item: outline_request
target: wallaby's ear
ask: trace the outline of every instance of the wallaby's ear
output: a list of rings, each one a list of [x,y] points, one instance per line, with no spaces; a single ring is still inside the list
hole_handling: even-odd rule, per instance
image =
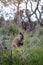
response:
[[[22,32],[19,33],[22,35]]]
[[[21,35],[25,34],[23,33],[25,32],[20,32]]]

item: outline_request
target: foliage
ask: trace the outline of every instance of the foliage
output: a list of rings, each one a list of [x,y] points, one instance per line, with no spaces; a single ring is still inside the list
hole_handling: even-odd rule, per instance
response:
[[[41,28],[39,32],[39,36],[43,35],[43,28]]]
[[[2,27],[1,29],[0,27],[0,34],[4,34],[5,32]]]
[[[43,59],[43,49],[42,48],[38,46],[38,47],[35,48],[31,50],[31,55],[30,53],[29,58],[30,62],[29,60],[30,65],[41,65],[39,64],[43,65],[43,61],[42,63]],[[40,51],[40,49],[41,49],[41,50]]]
[[[24,45],[18,48],[14,48],[14,50],[12,50],[12,52],[11,52],[11,47],[10,46],[11,46],[11,43],[8,44],[8,41],[7,44],[8,44],[9,48],[8,50],[4,50],[0,47],[0,57],[1,59],[0,59],[0,65],[2,63],[3,65],[43,65],[43,36],[40,36],[40,37],[34,37],[34,35],[33,32],[29,33],[32,34],[32,36],[28,36],[28,34],[25,33],[24,36],[26,36],[24,37]],[[12,33],[12,31],[11,32]],[[15,27],[15,26],[14,26]],[[15,29],[15,28],[14,29]],[[39,30],[40,31],[40,30]],[[17,34],[18,34],[18,33]]]
[[[19,31],[17,27],[15,26],[11,26],[9,27],[9,31],[11,34],[12,32],[14,36],[15,35],[19,33]]]
[[[30,32],[29,37],[33,37],[34,36],[34,32]]]

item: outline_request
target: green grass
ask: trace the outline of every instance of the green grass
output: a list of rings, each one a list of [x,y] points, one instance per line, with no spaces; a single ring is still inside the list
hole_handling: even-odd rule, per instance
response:
[[[39,31],[39,36],[43,35],[43,29],[42,27]]]
[[[37,47],[31,50],[31,54],[29,55],[30,65],[41,65],[39,64],[43,65],[43,48],[42,48],[38,46]]]
[[[11,26],[9,27],[9,31],[11,34],[12,32],[14,36],[15,35],[19,33],[19,31],[17,27],[15,26]]]
[[[5,34],[5,30],[4,32],[3,28],[0,28],[0,35]]]
[[[10,42],[8,46],[10,48],[10,50],[7,50],[5,51],[5,50],[2,51],[2,50],[0,50],[0,57],[2,57],[2,60],[0,60],[0,62],[2,62],[3,65],[43,65],[43,33],[42,33],[43,31],[42,30],[43,28],[42,28],[39,30],[39,36],[38,37],[34,37],[34,33],[32,32],[30,33],[30,35],[26,33],[24,33],[24,45],[22,47],[19,48],[15,48],[12,52],[13,52],[11,56],[11,47],[10,46],[11,46],[11,43]],[[16,33],[16,34],[18,34],[20,30],[19,31],[16,31],[16,28],[18,30],[18,28],[14,26],[14,27],[10,27],[11,29],[10,30],[11,33],[14,32],[14,34]],[[2,52],[3,52],[3,55]],[[8,42],[7,43],[8,44]],[[15,28],[14,27],[15,27]],[[40,31],[41,30],[41,31]],[[24,31],[23,31],[24,32]],[[1,47],[0,47],[1,48]],[[0,64],[1,65],[1,64]]]
[[[33,37],[34,35],[34,33],[32,32],[30,32],[29,37]]]

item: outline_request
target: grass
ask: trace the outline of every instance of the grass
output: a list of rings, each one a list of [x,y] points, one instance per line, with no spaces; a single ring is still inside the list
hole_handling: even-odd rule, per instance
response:
[[[5,30],[4,32],[3,28],[0,28],[0,35],[1,35],[5,34]]]
[[[39,31],[39,36],[36,37],[34,37],[34,33],[32,32],[30,33],[30,35],[24,32],[23,30],[20,30],[20,28],[19,29],[17,27],[13,26],[13,28],[12,27],[10,27],[11,29],[10,30],[11,33],[14,32],[14,35],[15,33],[18,34],[19,33],[19,31],[22,31],[24,33],[24,45],[22,47],[19,48],[15,48],[12,52],[12,54],[11,54],[11,47],[10,50],[6,50],[6,51],[4,50],[4,51],[0,50],[0,56],[3,59],[1,61],[3,65],[43,65],[43,28],[40,29]],[[10,41],[8,45],[8,41],[7,43],[9,48],[11,46]],[[15,29],[17,29],[17,31]],[[4,53],[2,54],[2,52]],[[0,47],[0,48],[2,48]],[[14,28],[15,27],[15,28]],[[19,30],[19,31],[18,30]],[[17,33],[16,32],[17,32]],[[0,65],[1,65],[1,64]]]
[[[30,32],[29,37],[33,37],[34,35],[34,33],[32,32]]]
[[[39,64],[43,65],[43,49],[39,46],[37,46],[37,47],[31,50],[31,54],[29,55],[30,65],[41,65]]]
[[[39,36],[43,35],[43,26],[39,31]]]
[[[18,28],[14,25],[15,26],[11,26],[9,27],[9,31],[11,34],[12,32],[14,36],[15,35],[19,33],[19,32]]]

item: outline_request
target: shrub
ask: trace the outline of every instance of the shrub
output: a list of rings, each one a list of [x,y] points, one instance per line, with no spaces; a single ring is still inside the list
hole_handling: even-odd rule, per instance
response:
[[[40,46],[43,47],[43,37],[42,35],[39,39],[40,41]]]
[[[4,34],[5,32],[2,27],[1,29],[0,27],[0,34]]]
[[[11,34],[12,32],[14,36],[15,35],[19,33],[19,31],[17,27],[15,26],[11,26],[9,27],[9,31]]]
[[[29,35],[29,37],[33,37],[34,35],[34,33],[32,31]]]
[[[16,24],[18,20],[17,18],[17,16],[14,20]]]
[[[39,32],[39,36],[43,35],[43,28],[41,28]]]

